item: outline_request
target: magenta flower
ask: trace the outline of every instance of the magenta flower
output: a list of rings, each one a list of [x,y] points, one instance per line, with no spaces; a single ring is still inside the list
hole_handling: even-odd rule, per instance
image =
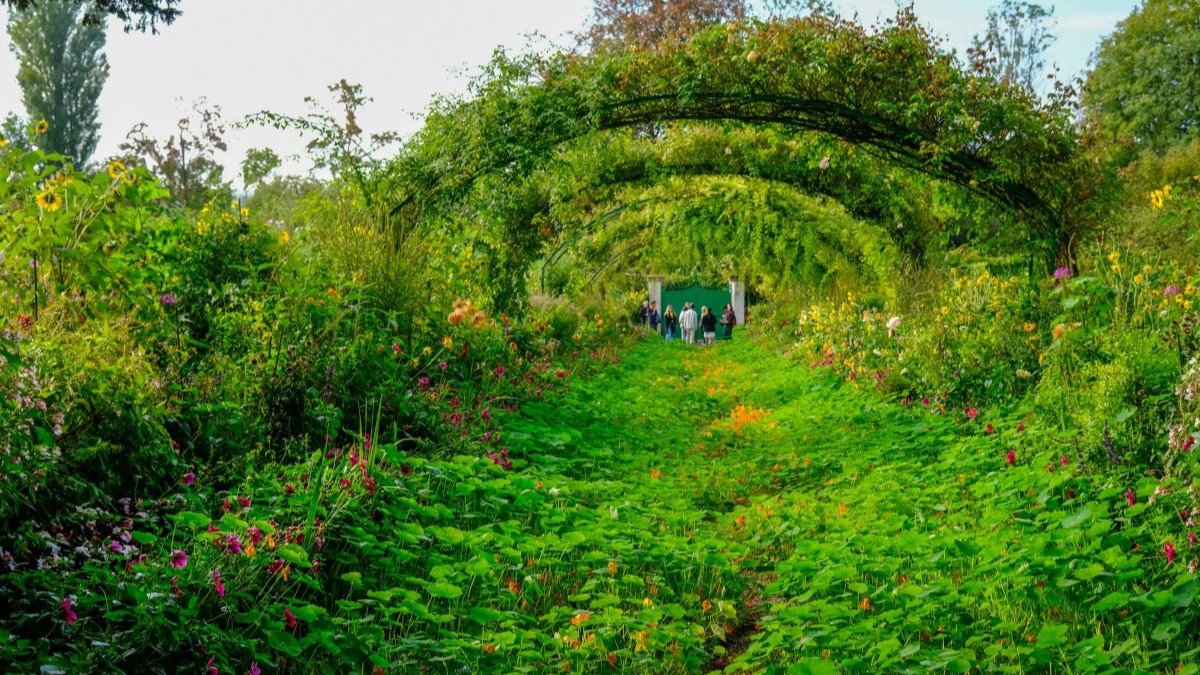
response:
[[[188,556],[186,552],[182,550],[176,549],[171,551],[170,556],[170,564],[176,568],[184,568],[188,563]]]
[[[1172,543],[1169,541],[1164,544],[1164,552],[1166,556],[1168,564],[1173,564],[1175,557],[1175,549]]]
[[[215,591],[216,591],[218,597],[223,598],[226,592],[226,588],[223,582],[222,582],[219,570],[214,570],[212,577]]]
[[[124,547],[119,541],[113,540],[110,545],[110,549],[115,553],[120,554],[124,553]]]
[[[296,617],[290,609],[285,609],[283,614],[284,618],[285,626],[288,628],[296,628],[298,624]]]
[[[1007,463],[1010,465],[1015,465],[1016,459],[1016,454],[1014,450],[1009,450],[1006,454],[1005,458]]]
[[[185,485],[189,486],[193,486],[197,475],[193,472],[188,472],[183,476],[182,481]]]
[[[1180,293],[1182,289],[1176,285],[1172,284],[1167,286],[1166,286],[1163,293],[1164,297],[1171,297]]]
[[[967,415],[969,419],[973,420],[977,417],[978,413],[977,408],[972,407],[967,411]]]
[[[1061,466],[1065,467],[1069,465],[1069,461],[1067,457],[1063,456],[1060,460],[1060,462]]]
[[[243,550],[242,544],[238,536],[234,534],[230,534],[225,537],[225,546],[224,553],[229,554],[241,554]]]
[[[1136,503],[1136,499],[1134,491],[1130,488],[1126,490],[1125,496],[1129,505],[1132,506]]]
[[[1188,534],[1189,545],[1193,547],[1197,544],[1197,536],[1194,532]]]
[[[257,662],[252,662],[248,671],[248,675],[261,675],[262,672]]]
[[[497,378],[505,376],[506,370],[504,366],[500,366],[495,369],[495,375]]]
[[[247,497],[240,496],[235,499],[243,508],[248,509],[251,507],[251,500]]]
[[[60,603],[62,609],[64,614],[64,619],[67,625],[73,625],[78,619],[76,612],[73,609],[71,600],[68,598],[63,598]]]
[[[159,302],[163,305],[167,307],[174,307],[177,303],[177,299],[175,295],[171,292],[167,292],[162,294],[159,298]]]
[[[922,403],[925,407],[930,405],[930,400],[928,396],[922,398]]]
[[[215,657],[210,657],[206,664],[206,675],[219,675],[219,669],[215,665]]]
[[[439,367],[441,370],[445,370],[448,366],[447,362],[443,361],[439,363]]]
[[[490,411],[487,409],[483,409],[480,414],[483,421],[488,421],[490,418]]]
[[[1054,272],[1053,276],[1056,281],[1060,281],[1071,277],[1072,275],[1071,271],[1069,267],[1064,266],[1056,269]]]

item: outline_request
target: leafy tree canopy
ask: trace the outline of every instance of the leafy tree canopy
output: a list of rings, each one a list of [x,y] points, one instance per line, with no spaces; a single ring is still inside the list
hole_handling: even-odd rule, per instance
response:
[[[1103,40],[1093,57],[1093,68],[1087,78],[1083,101],[1105,132],[1160,151],[1175,141],[1200,137],[1200,3],[1183,0],[1146,0],[1143,4],[1119,24],[1115,32]]]
[[[147,30],[157,33],[157,29],[160,24],[170,25],[182,14],[181,10],[177,7],[181,0],[68,0],[73,4],[86,8],[85,19],[89,24],[101,24],[107,15],[115,17],[123,22],[126,32],[134,30],[143,32]],[[53,0],[0,0],[0,6],[6,6],[18,12],[23,12],[48,3]]]

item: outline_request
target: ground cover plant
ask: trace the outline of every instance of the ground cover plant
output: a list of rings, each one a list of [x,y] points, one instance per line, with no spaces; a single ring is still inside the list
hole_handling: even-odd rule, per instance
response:
[[[1160,128],[1152,95],[1136,115],[1112,103],[1134,75],[1103,62],[1081,101],[1073,85],[1052,82],[1043,96],[982,39],[964,61],[906,10],[870,28],[819,3],[770,17],[731,1],[693,21],[622,3],[599,4],[586,44],[549,54],[496,54],[463,97],[436,100],[419,134],[366,136],[355,120],[368,97],[345,79],[329,87],[345,119],[316,107],[301,116],[262,112],[246,122],[300,131],[327,178],[278,176],[274,151],[256,148],[243,163],[246,195],[224,181],[212,149],[224,146],[219,112],[202,108],[191,139],[138,137],[122,156],[88,167],[42,148],[49,121],[5,122],[0,156],[0,672],[396,673],[523,672],[741,673],[966,672],[1197,672],[1197,442],[1200,436],[1199,146],[1184,124]],[[751,301],[731,341],[704,349],[664,341],[637,316],[649,276],[710,286],[741,280]],[[1173,49],[1188,50],[1188,11],[1149,0],[1097,52],[1123,55],[1166,15]]]

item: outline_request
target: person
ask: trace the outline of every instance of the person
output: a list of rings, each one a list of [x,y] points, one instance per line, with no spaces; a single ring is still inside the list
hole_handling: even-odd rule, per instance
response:
[[[650,304],[649,300],[644,300],[641,309],[640,307],[639,315],[643,330],[646,330],[648,325]]]
[[[723,339],[728,340],[732,339],[732,330],[737,322],[735,312],[729,304],[724,307],[723,315],[720,323],[723,325]]]
[[[707,306],[703,306],[700,317],[700,324],[702,329],[705,345],[710,345],[714,344],[717,319]]]
[[[662,316],[665,334],[665,339],[669,341],[673,339],[678,330],[679,322],[679,318],[676,314],[671,304],[667,306]]]
[[[659,329],[660,317],[656,307],[656,303],[652,301],[649,306],[648,326],[650,331],[653,332],[658,333]]]
[[[679,322],[683,337],[686,344],[694,344],[695,340],[695,333],[698,326],[698,318],[691,302],[684,304],[684,310],[680,316]]]

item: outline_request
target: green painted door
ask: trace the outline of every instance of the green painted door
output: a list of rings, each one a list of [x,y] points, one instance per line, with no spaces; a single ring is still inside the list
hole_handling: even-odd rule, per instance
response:
[[[692,302],[698,317],[703,307],[707,306],[717,318],[717,338],[721,339],[723,335],[723,326],[719,323],[724,306],[732,302],[731,294],[728,288],[714,288],[704,287],[697,284],[692,284],[686,286],[672,287],[664,286],[662,293],[662,305],[659,312],[664,312],[668,306],[672,307],[677,315],[682,313],[684,304],[688,302]],[[696,341],[702,341],[702,331],[698,328],[696,332]]]

